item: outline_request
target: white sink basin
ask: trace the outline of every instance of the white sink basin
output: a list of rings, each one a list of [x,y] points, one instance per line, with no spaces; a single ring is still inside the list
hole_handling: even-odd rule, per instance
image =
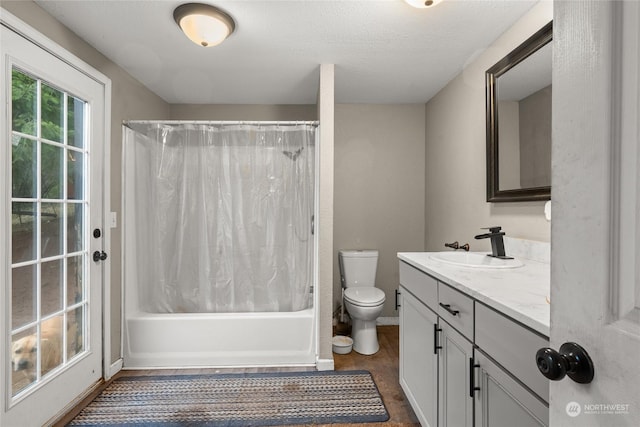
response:
[[[505,269],[522,267],[523,263],[517,259],[501,259],[489,256],[484,253],[455,251],[449,252],[440,252],[429,255],[431,258],[437,261],[449,264],[467,267],[485,269]]]

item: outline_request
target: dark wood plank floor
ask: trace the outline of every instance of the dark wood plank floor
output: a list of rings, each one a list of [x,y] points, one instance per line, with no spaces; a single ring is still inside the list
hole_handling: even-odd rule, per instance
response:
[[[333,427],[346,426],[361,426],[416,427],[420,425],[399,384],[399,367],[398,363],[399,349],[399,331],[398,326],[378,326],[378,336],[380,344],[380,349],[375,355],[367,356],[361,355],[354,351],[346,355],[334,354],[335,370],[349,370],[362,369],[370,371],[378,387],[390,416],[389,421],[382,423],[354,424],[332,424]],[[122,370],[113,379],[124,376],[157,375],[214,373],[247,372],[301,371],[300,367],[292,368],[254,368],[232,369],[190,369],[168,370]],[[55,427],[63,427],[109,384],[107,383],[100,387],[56,423]]]

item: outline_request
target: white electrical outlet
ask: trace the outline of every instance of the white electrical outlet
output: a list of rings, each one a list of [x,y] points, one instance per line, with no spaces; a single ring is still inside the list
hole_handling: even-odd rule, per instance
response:
[[[117,226],[117,213],[115,212],[111,212],[110,215],[110,228],[116,228]]]
[[[544,210],[545,217],[547,221],[551,221],[551,201],[548,201],[545,203]]]

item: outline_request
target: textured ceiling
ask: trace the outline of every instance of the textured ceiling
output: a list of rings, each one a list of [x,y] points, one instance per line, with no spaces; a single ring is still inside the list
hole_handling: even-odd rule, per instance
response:
[[[171,0],[78,0],[36,0],[40,6],[169,103],[246,104],[315,104],[317,95],[320,63],[335,63],[335,98],[338,103],[424,103],[461,71],[464,65],[489,45],[535,4],[538,0],[446,0],[431,9],[414,9],[401,0],[339,1],[262,1],[244,0],[211,2],[234,17],[237,30],[221,46],[205,48],[195,45],[182,34],[173,20],[172,11],[183,2]]]

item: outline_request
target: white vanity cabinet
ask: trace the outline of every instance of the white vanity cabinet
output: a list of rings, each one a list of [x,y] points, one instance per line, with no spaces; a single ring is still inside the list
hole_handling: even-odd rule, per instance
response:
[[[404,263],[400,263],[400,383],[419,420],[423,427],[448,426],[464,427],[473,425],[473,400],[469,393],[470,381],[470,365],[473,349],[472,341],[473,327],[473,301],[462,295],[449,294],[447,291],[439,292],[443,285],[424,273]],[[441,312],[470,335],[465,337],[436,313]]]
[[[438,415],[438,426],[457,426],[464,427],[473,425],[473,400],[470,393],[470,362],[473,356],[473,344],[450,325],[440,319],[439,354]]]
[[[538,372],[534,356],[537,349],[549,346],[548,339],[510,319],[482,303],[476,302],[475,309],[476,343],[474,380],[476,388],[475,393],[475,427],[544,426],[548,425],[549,413],[548,409],[549,381]]]
[[[436,314],[421,302],[407,290],[401,286],[399,299],[400,307],[400,325],[401,330],[400,339],[400,384],[423,427],[435,427],[437,423],[437,382],[438,358],[434,351],[434,342],[438,319]]]
[[[488,305],[486,300],[481,302],[458,287],[448,286],[441,275],[436,279],[420,269],[401,260],[400,265],[400,383],[419,420],[423,427],[463,427],[470,426],[483,427],[548,426],[548,380],[537,371],[535,356],[536,349],[549,346],[547,337],[523,325]]]
[[[524,387],[504,370],[481,352],[476,350],[475,357],[475,385],[479,388],[475,392],[475,427],[534,427],[547,426],[549,417],[548,407],[533,394]]]
[[[423,427],[437,427],[438,361],[438,356],[435,348],[436,344],[438,325],[437,306],[437,282],[431,277],[404,263],[400,263],[400,294],[399,298],[400,308],[400,383],[415,413]]]

